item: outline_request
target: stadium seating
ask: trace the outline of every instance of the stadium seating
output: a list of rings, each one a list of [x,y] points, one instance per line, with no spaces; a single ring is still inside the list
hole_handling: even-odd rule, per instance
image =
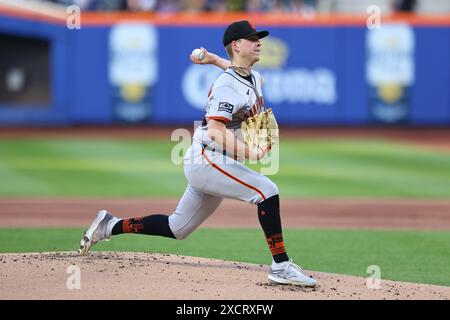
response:
[[[450,1],[448,0],[418,0],[416,10],[416,12],[426,14],[446,14],[450,13]]]

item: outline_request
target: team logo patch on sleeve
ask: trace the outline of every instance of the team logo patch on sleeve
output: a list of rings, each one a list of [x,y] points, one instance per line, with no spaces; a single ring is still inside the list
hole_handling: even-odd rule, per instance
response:
[[[224,111],[229,113],[232,114],[234,106],[231,104],[227,102],[220,102],[218,107],[218,111]]]

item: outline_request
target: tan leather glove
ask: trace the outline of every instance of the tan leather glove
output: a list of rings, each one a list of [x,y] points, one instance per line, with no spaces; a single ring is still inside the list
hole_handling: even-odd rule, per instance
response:
[[[275,143],[279,136],[279,131],[277,122],[271,108],[269,108],[262,112],[251,117],[247,119],[241,123],[241,128],[244,141],[248,147],[254,149],[252,150],[257,150],[261,149],[266,151],[270,150],[273,144]]]

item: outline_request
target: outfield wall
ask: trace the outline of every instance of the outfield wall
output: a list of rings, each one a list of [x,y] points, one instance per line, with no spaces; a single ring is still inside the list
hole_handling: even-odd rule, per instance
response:
[[[0,126],[133,123],[172,124],[189,124],[202,118],[204,106],[210,86],[221,71],[213,66],[192,65],[188,57],[193,48],[202,46],[225,57],[221,41],[224,28],[229,22],[246,16],[196,16],[115,15],[89,14],[81,17],[81,29],[71,27],[64,21],[0,10],[0,72],[2,76],[0,94]],[[259,16],[251,20],[260,29],[270,29],[270,35],[263,43],[263,54],[257,68],[265,77],[264,97],[266,104],[274,109],[281,124],[300,125],[370,125],[374,124],[431,125],[450,125],[450,17],[423,19],[411,16],[382,20],[381,29],[368,30],[364,17],[315,19]]]

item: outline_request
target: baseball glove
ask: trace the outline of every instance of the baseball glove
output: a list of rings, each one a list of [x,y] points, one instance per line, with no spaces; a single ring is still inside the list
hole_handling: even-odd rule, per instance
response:
[[[241,123],[241,128],[244,141],[247,145],[257,151],[260,148],[264,150],[270,150],[272,145],[274,144],[277,139],[279,135],[278,125],[275,117],[273,113],[271,108],[266,110],[247,119]]]

